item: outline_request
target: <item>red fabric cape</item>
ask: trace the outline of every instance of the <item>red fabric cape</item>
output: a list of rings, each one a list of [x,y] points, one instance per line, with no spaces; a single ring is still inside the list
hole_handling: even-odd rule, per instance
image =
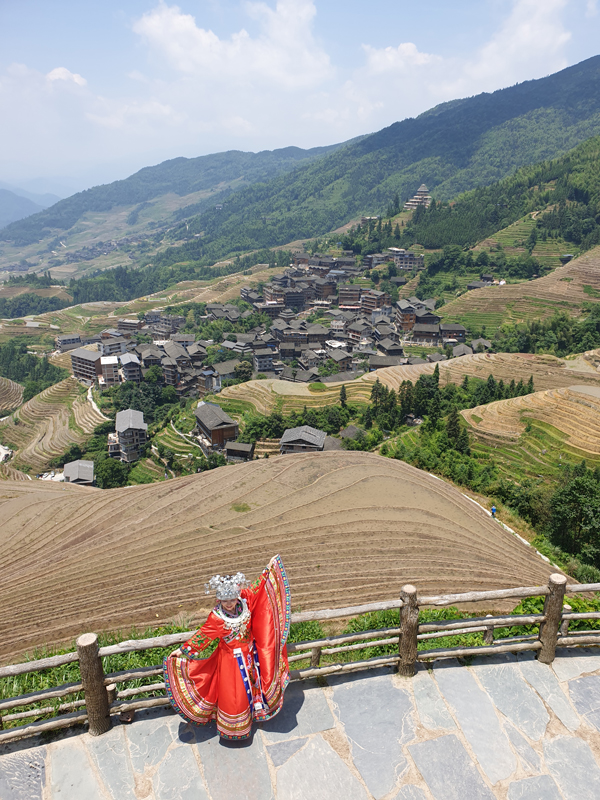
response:
[[[220,615],[218,606],[212,611],[203,627],[181,647],[183,657],[166,656],[163,664],[167,694],[173,707],[185,720],[194,724],[205,724],[215,718],[220,736],[232,739],[246,738],[250,735],[252,720],[265,721],[280,711],[289,677],[286,644],[289,631],[291,613],[289,584],[281,558],[277,555],[251,588],[242,590],[241,597],[249,612],[249,622],[238,631],[231,630]],[[216,649],[207,659],[199,654],[216,639],[220,640]]]

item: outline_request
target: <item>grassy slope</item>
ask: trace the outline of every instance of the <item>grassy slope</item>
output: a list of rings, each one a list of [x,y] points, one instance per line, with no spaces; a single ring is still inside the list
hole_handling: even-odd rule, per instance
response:
[[[493,93],[445,104],[415,119],[405,120],[300,169],[290,177],[276,179],[265,186],[258,184],[232,196],[223,212],[208,211],[189,221],[189,233],[204,233],[202,242],[194,245],[199,252],[219,252],[235,240],[250,246],[277,244],[331,230],[362,211],[383,211],[397,190],[402,198],[411,195],[423,180],[440,198],[503,178],[520,166],[556,156],[600,131],[600,105],[590,104],[590,90],[600,88],[600,57],[538,81],[533,81]]]
[[[557,311],[566,311],[574,316],[579,316],[584,303],[594,302],[600,294],[600,246],[545,276],[529,282],[471,290],[439,309],[444,322],[458,322],[470,329],[486,325],[486,334],[490,335],[503,324],[550,317]]]
[[[127,180],[83,192],[3,231],[4,238],[20,244],[18,249],[8,241],[0,261],[26,257],[40,259],[40,266],[49,263],[48,242],[57,234],[69,249],[127,234],[133,210],[130,233],[145,236],[179,214],[209,209],[180,228],[175,239],[202,232],[203,243],[195,242],[196,258],[209,244],[215,259],[226,253],[288,242],[332,230],[365,211],[382,211],[395,193],[408,198],[423,180],[443,199],[475,186],[488,184],[513,172],[519,166],[555,156],[600,131],[600,56],[538,81],[532,81],[489,94],[446,103],[414,119],[408,119],[324,156],[325,148],[298,153],[293,148],[268,154],[219,154],[192,160],[178,159],[141,171]],[[132,263],[128,253],[116,250],[89,261],[59,267],[62,277],[88,269]],[[231,186],[243,175],[245,180],[258,182],[230,196],[223,212],[213,211],[223,182]],[[156,251],[155,240],[146,247],[133,246],[132,254],[134,264]],[[292,175],[270,178],[273,173],[297,167]],[[181,200],[189,193],[198,193],[191,204]],[[190,254],[184,249],[180,260],[187,260]],[[259,162],[264,155],[269,163],[268,168]],[[41,236],[45,245],[36,244]]]

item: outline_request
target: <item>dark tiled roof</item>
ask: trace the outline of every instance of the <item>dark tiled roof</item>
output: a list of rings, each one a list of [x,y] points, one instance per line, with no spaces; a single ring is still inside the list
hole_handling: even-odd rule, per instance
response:
[[[94,477],[94,462],[86,460],[78,460],[64,464],[64,478],[69,480],[71,483],[77,480],[93,482]]]
[[[123,432],[129,429],[139,429],[147,431],[148,426],[144,421],[143,413],[140,411],[132,409],[129,409],[117,412],[115,423],[115,428],[117,432]]]
[[[327,433],[307,425],[302,426],[286,430],[280,441],[280,445],[301,441],[316,447],[323,447]]]
[[[216,404],[205,402],[201,402],[194,411],[196,418],[202,423],[204,427],[211,431],[221,427],[228,427],[236,424],[234,420]]]

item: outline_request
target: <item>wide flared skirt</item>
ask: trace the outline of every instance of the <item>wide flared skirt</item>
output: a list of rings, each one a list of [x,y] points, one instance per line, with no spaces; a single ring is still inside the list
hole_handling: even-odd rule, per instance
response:
[[[225,643],[222,639],[212,655],[204,660],[169,656],[164,659],[164,671],[167,694],[175,710],[187,721],[193,724],[205,724],[214,719],[221,737],[232,739],[246,738],[250,735],[252,721],[262,722],[271,718],[280,710],[289,678],[286,644],[290,622],[290,594],[288,580],[281,560],[278,556],[273,562],[256,596],[252,597],[252,635],[254,641]]]

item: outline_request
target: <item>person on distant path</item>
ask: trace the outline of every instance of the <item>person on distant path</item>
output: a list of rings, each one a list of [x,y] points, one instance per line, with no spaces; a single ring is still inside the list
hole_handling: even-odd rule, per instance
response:
[[[249,588],[242,588],[248,584],[243,573],[213,577],[206,586],[206,591],[216,590],[217,604],[200,630],[183,645],[164,659],[163,665],[167,695],[176,712],[191,724],[206,724],[215,718],[220,736],[226,739],[244,739],[250,737],[252,721],[263,722],[275,716],[281,709],[289,677],[286,647],[291,615],[289,584],[281,558],[274,556],[257,581]],[[208,659],[200,654],[216,639],[220,640],[216,649]]]
[[[494,504],[491,508],[491,514],[492,518],[495,518],[496,516],[496,508]]]

